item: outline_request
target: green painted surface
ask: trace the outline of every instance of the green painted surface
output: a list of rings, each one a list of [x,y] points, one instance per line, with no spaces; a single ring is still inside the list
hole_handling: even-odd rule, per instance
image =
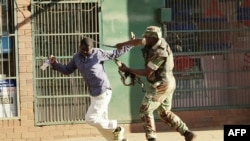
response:
[[[118,0],[106,1],[101,2],[102,10],[102,27],[101,31],[103,44],[110,45],[114,45],[117,43],[129,40],[130,32],[134,32],[135,36],[139,38],[143,33],[146,27],[150,25],[154,25],[161,26],[159,12],[165,6],[163,0],[157,0],[153,1],[147,0],[122,0],[116,1]],[[124,86],[120,80],[120,77],[118,73],[118,69],[114,62],[109,62],[105,63],[105,67],[113,87],[113,96],[110,104],[109,113],[109,119],[117,119],[122,122],[140,121],[138,113],[139,108],[143,95],[144,95],[139,84],[137,84],[134,86]],[[141,53],[141,47],[136,47],[138,48],[133,48],[130,52],[120,57],[119,60],[120,60],[130,67],[137,68],[143,68],[143,59]],[[103,46],[100,48],[107,49],[112,49],[107,47]],[[146,82],[144,78],[144,82]]]
[[[163,22],[171,22],[172,20],[172,9],[170,8],[161,8],[161,14],[160,12],[161,16],[160,14],[161,18],[160,21]]]

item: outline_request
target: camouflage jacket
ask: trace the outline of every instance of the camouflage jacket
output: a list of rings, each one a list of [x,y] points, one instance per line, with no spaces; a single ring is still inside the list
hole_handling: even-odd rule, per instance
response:
[[[147,77],[147,79],[151,84],[155,83],[159,81],[163,81],[168,83],[171,79],[174,79],[173,74],[174,62],[173,58],[173,54],[168,43],[162,38],[153,46],[147,46],[146,44],[142,50],[143,55],[145,63],[145,67],[149,67],[154,70],[155,70],[154,73]]]

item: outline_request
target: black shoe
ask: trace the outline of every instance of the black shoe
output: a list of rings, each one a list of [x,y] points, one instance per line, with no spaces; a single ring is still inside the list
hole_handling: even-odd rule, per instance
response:
[[[183,134],[185,138],[185,141],[194,141],[197,135],[191,131],[189,130],[187,131]]]
[[[148,139],[148,141],[156,141],[156,139],[155,138],[152,138]]]

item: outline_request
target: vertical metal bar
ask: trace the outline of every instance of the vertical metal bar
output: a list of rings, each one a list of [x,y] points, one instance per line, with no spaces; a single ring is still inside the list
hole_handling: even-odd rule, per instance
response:
[[[34,119],[35,123],[39,121],[40,121],[39,110],[39,105],[40,107],[39,100],[40,99],[36,98],[37,94],[37,88],[36,86],[33,90],[34,96],[34,114],[35,112]],[[35,55],[33,55],[32,58],[36,62],[35,65],[32,66],[32,68],[37,74],[36,63],[37,65],[37,60],[35,59]],[[36,43],[37,38],[36,36],[32,36],[32,47],[36,46],[35,45],[35,41]],[[31,18],[31,25],[32,29],[35,29],[35,24],[33,23],[36,23],[34,18]],[[37,84],[36,76],[37,77],[34,73],[33,75],[33,79],[32,77],[33,81],[35,87]],[[31,14],[34,14],[36,10],[35,8],[31,8]],[[34,35],[36,32],[37,31],[32,31],[32,35]],[[35,49],[33,49],[33,54],[36,54]],[[33,1],[31,1],[31,6],[33,3]],[[17,29],[15,29],[15,32],[17,32]],[[16,51],[17,54],[18,51]],[[16,38],[17,40],[17,35]],[[16,13],[15,11],[14,13]],[[17,50],[17,48],[15,49]],[[18,58],[17,56],[16,58]],[[17,64],[19,64],[18,62]],[[18,66],[17,68],[19,68]],[[18,72],[17,74],[19,74]],[[19,82],[18,80],[17,82]]]
[[[19,94],[20,89],[19,91],[20,88],[16,86],[19,86],[19,63],[17,63],[19,60],[17,56],[18,56],[17,43],[18,43],[17,38],[18,40],[17,35],[17,28],[15,28],[14,31],[14,41],[15,45],[13,46],[15,51],[15,60],[14,58],[15,64],[15,72],[16,88],[16,101],[17,105],[16,103],[17,108],[16,106],[17,111],[17,115],[16,117],[20,118],[20,96],[19,98],[20,92]],[[14,15],[13,20],[14,18],[14,25],[17,25],[17,17],[16,12],[14,12],[16,8],[16,6],[12,1],[11,6],[12,7],[14,7],[14,9],[10,10],[14,13],[13,17]]]

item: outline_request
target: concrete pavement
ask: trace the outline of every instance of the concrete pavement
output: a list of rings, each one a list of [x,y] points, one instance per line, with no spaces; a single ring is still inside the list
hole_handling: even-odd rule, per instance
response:
[[[197,135],[197,137],[195,141],[224,141],[223,128],[210,128],[208,129],[193,129],[193,130]],[[179,134],[178,132],[172,131],[167,131],[165,132],[158,132],[157,135],[157,141],[185,141],[184,137]],[[104,137],[98,136],[93,137],[93,136],[91,137],[84,137],[68,139],[54,140],[57,141],[105,141]],[[146,141],[144,134],[145,133],[139,132],[141,133],[125,133],[125,135],[129,140],[130,141]]]

